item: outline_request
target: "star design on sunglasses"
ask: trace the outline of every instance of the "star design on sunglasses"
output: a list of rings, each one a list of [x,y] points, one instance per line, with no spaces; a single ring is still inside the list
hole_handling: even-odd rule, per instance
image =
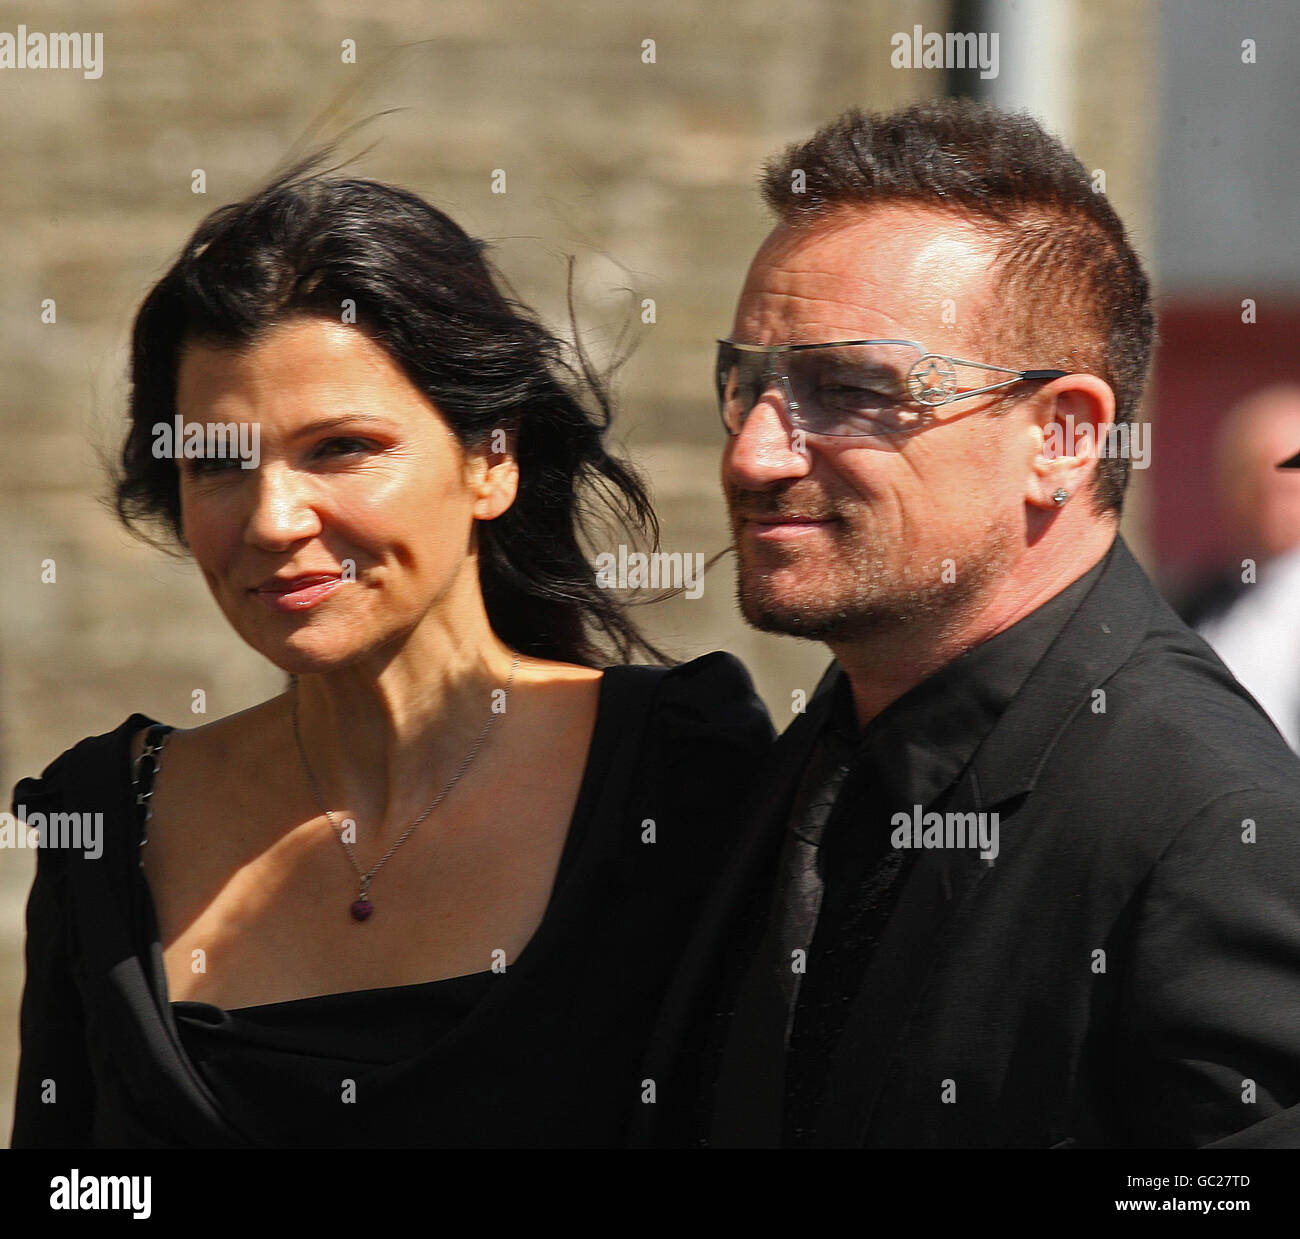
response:
[[[909,372],[907,378],[908,390],[917,401],[931,407],[941,405],[951,398],[957,389],[957,374],[952,366],[940,364],[947,359],[931,354],[918,359]]]

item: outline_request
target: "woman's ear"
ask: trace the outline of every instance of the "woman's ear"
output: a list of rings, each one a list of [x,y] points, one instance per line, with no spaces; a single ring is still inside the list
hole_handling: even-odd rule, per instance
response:
[[[470,483],[474,492],[473,515],[478,520],[494,520],[509,509],[518,494],[519,470],[516,455],[518,428],[514,423],[494,428],[481,446],[467,452],[467,468],[470,472]]]

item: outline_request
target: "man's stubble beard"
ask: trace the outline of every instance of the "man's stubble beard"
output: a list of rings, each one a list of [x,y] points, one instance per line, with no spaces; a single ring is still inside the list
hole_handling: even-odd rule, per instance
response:
[[[737,603],[747,623],[759,630],[827,643],[853,642],[907,630],[930,631],[957,624],[1007,571],[1015,559],[1009,541],[995,526],[979,530],[980,543],[915,566],[902,554],[893,566],[882,557],[881,548],[860,540],[846,546],[839,554],[817,559],[808,566],[821,578],[811,587],[804,586],[793,599],[771,588],[771,576],[756,568],[746,569],[743,553],[737,550]],[[944,580],[944,560],[953,560],[954,580]],[[779,571],[790,573],[799,560],[797,556]]]

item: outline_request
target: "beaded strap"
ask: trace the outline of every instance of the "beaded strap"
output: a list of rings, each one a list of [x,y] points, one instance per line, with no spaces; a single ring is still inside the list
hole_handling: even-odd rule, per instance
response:
[[[137,804],[146,807],[141,821],[140,847],[148,843],[147,826],[153,811],[151,800],[156,776],[160,768],[160,758],[167,736],[174,728],[165,724],[154,724],[148,729],[143,750],[135,763],[133,781]]]

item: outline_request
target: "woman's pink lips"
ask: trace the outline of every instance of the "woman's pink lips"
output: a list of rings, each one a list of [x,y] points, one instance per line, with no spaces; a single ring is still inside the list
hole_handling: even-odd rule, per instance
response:
[[[282,612],[298,612],[313,607],[342,584],[342,578],[338,576],[313,575],[284,582],[271,587],[260,587],[252,592],[271,609]]]

